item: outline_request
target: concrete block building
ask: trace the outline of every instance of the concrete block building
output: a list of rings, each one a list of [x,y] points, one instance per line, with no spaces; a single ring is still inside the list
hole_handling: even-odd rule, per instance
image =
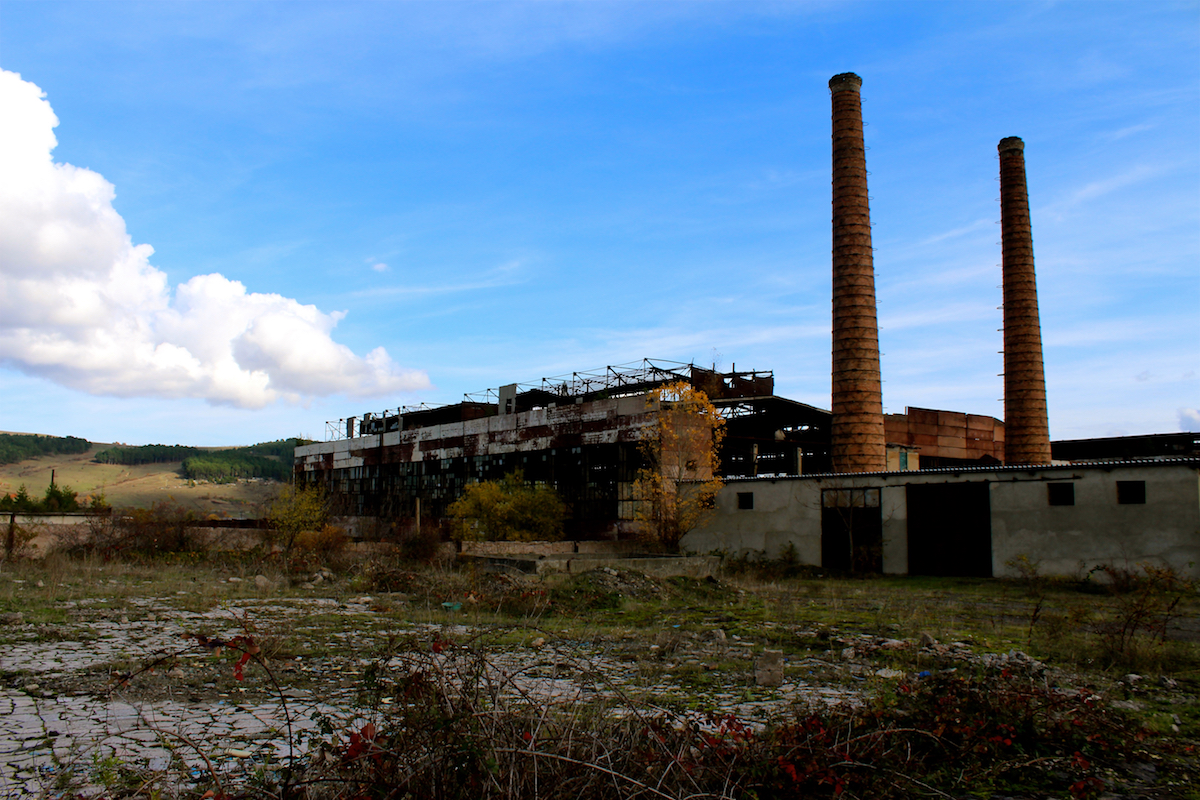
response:
[[[730,480],[718,495],[713,519],[684,538],[682,547],[691,552],[774,558],[790,547],[802,563],[843,571],[946,576],[1011,577],[1020,573],[1013,565],[1022,555],[1048,575],[1077,575],[1103,563],[1132,567],[1142,563],[1164,564],[1193,577],[1200,577],[1200,459],[951,468],[903,473],[890,472]]]

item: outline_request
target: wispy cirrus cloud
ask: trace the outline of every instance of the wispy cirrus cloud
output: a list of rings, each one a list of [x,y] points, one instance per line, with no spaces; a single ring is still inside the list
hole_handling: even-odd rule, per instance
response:
[[[372,298],[418,297],[461,293],[521,284],[527,281],[528,277],[522,274],[523,262],[519,260],[511,260],[481,273],[477,276],[454,282],[438,283],[419,285],[400,285],[384,286],[352,292],[349,296]],[[376,271],[384,272],[388,270],[387,265],[383,265],[384,269],[380,270],[376,266]]]
[[[1047,206],[1044,211],[1050,214],[1063,214],[1080,205],[1156,177],[1168,171],[1166,165],[1139,164],[1117,174],[1087,183]]]

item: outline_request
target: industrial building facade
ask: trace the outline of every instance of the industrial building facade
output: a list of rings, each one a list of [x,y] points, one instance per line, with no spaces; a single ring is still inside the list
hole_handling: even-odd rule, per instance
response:
[[[705,392],[726,420],[726,436],[722,450],[722,471],[726,476],[789,475],[829,470],[830,412],[773,395],[773,373],[750,371],[721,373],[691,364],[647,360],[639,363],[525,385],[511,384],[462,403],[435,408],[403,409],[339,421],[330,427],[340,438],[295,449],[294,471],[299,483],[325,486],[338,501],[341,515],[374,518],[396,526],[420,518],[438,520],[471,482],[499,479],[520,469],[526,481],[553,487],[568,505],[567,534],[573,538],[632,536],[634,515],[632,487],[642,463],[638,444],[657,411],[647,400],[649,391],[680,380]]]

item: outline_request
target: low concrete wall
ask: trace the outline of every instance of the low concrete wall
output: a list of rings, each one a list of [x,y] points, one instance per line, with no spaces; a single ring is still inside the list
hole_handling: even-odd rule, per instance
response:
[[[572,554],[576,551],[574,542],[566,541],[553,542],[545,541],[517,542],[499,541],[463,541],[461,547],[461,552],[466,555],[531,556],[543,556],[567,554]]]
[[[628,570],[661,577],[677,576],[706,577],[716,574],[720,568],[723,559],[715,556],[689,556],[667,557],[654,556],[639,558],[609,558],[603,557],[570,559],[567,563],[567,572],[580,573],[602,568]]]
[[[645,545],[635,540],[614,541],[606,540],[599,540],[595,541],[581,541],[575,542],[576,548],[575,552],[582,554],[631,554],[645,549]]]
[[[644,545],[636,541],[620,541],[599,540],[595,541],[538,541],[526,542],[488,541],[483,542],[465,541],[460,545],[462,554],[483,555],[526,555],[549,556],[568,554],[591,554],[618,555],[631,554],[645,549]]]
[[[715,574],[720,569],[722,558],[714,556],[656,556],[626,557],[598,554],[554,554],[542,556],[516,553],[505,555],[463,553],[458,557],[465,563],[472,564],[478,569],[490,572],[536,574],[540,575],[552,572],[581,573],[603,568],[629,570],[662,577],[681,575],[704,577]]]

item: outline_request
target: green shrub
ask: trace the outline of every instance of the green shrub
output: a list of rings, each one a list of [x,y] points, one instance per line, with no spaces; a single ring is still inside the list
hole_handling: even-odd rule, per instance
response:
[[[469,485],[461,498],[449,507],[448,514],[456,521],[453,534],[457,540],[511,541],[556,541],[563,538],[563,521],[566,511],[565,505],[554,490],[544,485],[531,486],[526,483],[522,472],[518,470],[499,481],[487,481]]]

